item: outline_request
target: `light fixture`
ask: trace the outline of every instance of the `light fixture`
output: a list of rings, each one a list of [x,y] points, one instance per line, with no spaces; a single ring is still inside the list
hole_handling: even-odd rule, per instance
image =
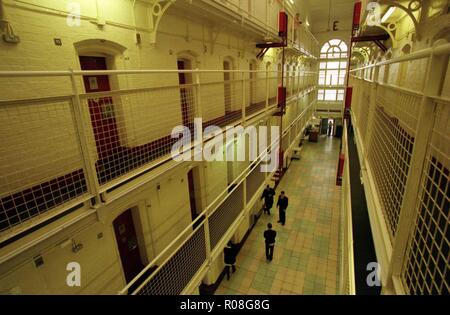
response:
[[[383,16],[381,20],[381,23],[384,23],[392,14],[396,8],[395,6],[391,6],[386,12]]]
[[[309,21],[306,21],[306,25],[309,27],[310,26]]]
[[[294,4],[294,1],[293,0],[289,0],[291,4]]]

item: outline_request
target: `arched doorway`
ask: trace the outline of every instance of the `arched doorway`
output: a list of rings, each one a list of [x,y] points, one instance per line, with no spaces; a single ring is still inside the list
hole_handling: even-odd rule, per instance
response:
[[[223,62],[224,78],[224,97],[225,115],[226,115],[232,112],[232,90],[233,80],[234,76],[232,72],[227,71],[234,70],[234,66],[233,61],[230,57],[226,57]]]
[[[191,134],[193,134],[194,121],[195,115],[195,103],[194,90],[192,85],[193,81],[192,73],[187,72],[183,72],[183,70],[193,70],[193,58],[184,55],[180,55],[177,59],[177,67],[179,71],[178,74],[180,89],[180,101],[182,117],[182,121],[183,125],[187,127],[191,130]]]

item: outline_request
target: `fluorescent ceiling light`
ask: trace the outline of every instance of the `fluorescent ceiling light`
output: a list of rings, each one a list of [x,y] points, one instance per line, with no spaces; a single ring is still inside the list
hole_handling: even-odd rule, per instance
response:
[[[383,16],[381,20],[382,23],[384,23],[392,14],[396,8],[397,7],[391,6]]]

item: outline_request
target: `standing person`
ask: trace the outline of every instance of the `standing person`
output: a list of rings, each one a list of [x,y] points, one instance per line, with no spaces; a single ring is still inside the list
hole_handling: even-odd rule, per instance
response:
[[[331,136],[332,135],[332,131],[333,125],[332,121],[329,121],[328,128],[327,136]]]
[[[270,223],[269,222],[267,226],[268,228],[264,233],[265,242],[266,250],[266,259],[270,261],[273,259],[273,254],[275,242],[276,235],[276,231],[272,230],[272,224]]]
[[[286,196],[284,191],[282,191],[278,199],[277,206],[279,209],[279,219],[278,223],[282,223],[282,225],[285,225],[286,215],[286,210],[288,206],[288,197]]]
[[[226,267],[227,280],[230,280],[230,269],[232,269],[232,273],[234,273],[236,269],[235,265],[236,259],[236,250],[234,245],[231,240],[227,243],[227,245],[224,249],[224,260]]]
[[[265,198],[264,199],[265,203],[264,208],[264,212],[270,215],[270,209],[272,208],[273,204],[273,199],[275,195],[275,190],[268,185],[267,186],[264,190],[261,199]]]

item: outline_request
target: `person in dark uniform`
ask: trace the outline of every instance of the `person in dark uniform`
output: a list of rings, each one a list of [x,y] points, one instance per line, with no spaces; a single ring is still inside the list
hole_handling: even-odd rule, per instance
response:
[[[267,226],[268,228],[264,233],[265,242],[266,250],[266,259],[270,261],[273,259],[274,245],[275,245],[276,231],[272,230],[272,224],[270,223],[269,222]]]
[[[288,206],[288,199],[286,195],[285,197],[285,193],[286,192],[282,191],[278,199],[277,206],[279,209],[279,219],[278,223],[280,223],[283,225],[285,225],[286,215],[286,210]]]
[[[267,186],[264,190],[261,199],[265,198],[264,199],[265,202],[264,207],[264,212],[270,215],[270,209],[272,208],[275,194],[275,190],[268,185]]]
[[[235,265],[236,259],[236,250],[234,245],[231,240],[230,240],[227,245],[224,249],[224,261],[226,266],[225,269],[227,276],[227,280],[231,279],[230,278],[230,268],[232,271],[232,273],[234,273],[236,269]]]
[[[328,129],[327,136],[331,136],[332,134],[333,123],[330,121],[328,125]]]

